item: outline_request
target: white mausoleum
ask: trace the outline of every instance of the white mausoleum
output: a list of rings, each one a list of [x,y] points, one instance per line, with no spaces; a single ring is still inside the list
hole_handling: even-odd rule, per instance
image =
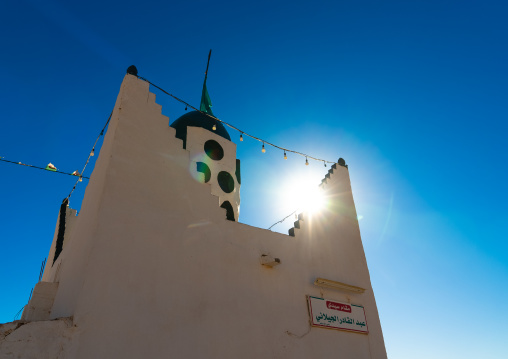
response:
[[[343,160],[333,166],[321,185],[329,203],[328,210],[311,216],[301,215],[288,236],[239,223],[241,174],[234,144],[222,124],[196,111],[188,113],[171,123],[162,114],[148,83],[128,73],[122,84],[100,154],[88,184],[79,215],[64,202],[58,216],[55,233],[42,279],[37,285],[20,321],[0,325],[0,358],[232,358],[351,358],[386,358],[385,346],[360,234],[347,166]]]

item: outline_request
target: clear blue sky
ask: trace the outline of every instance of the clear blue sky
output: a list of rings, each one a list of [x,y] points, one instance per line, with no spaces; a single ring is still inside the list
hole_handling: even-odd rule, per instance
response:
[[[506,358],[508,330],[508,240],[507,219],[508,148],[506,139],[508,111],[508,6],[505,1],[288,1],[226,2],[222,1],[142,2],[137,1],[83,2],[22,0],[3,4],[0,14],[2,84],[0,88],[0,157],[44,167],[49,161],[65,172],[82,168],[92,144],[112,109],[126,68],[134,63],[144,77],[198,106],[208,50],[213,49],[208,85],[216,116],[268,141],[330,160],[347,159],[365,248],[389,357],[393,359],[420,358]],[[8,322],[25,303],[38,277],[41,262],[47,255],[55,227],[59,206],[74,184],[74,178],[0,162],[0,257],[1,263],[0,322]],[[281,152],[270,148],[262,155],[259,143],[247,140],[239,144],[237,134],[232,133],[242,163],[242,222],[266,228],[287,214],[279,198],[294,175],[310,175],[318,183],[327,171],[320,163],[306,167],[302,158],[291,156],[284,162]],[[182,105],[154,90],[165,114],[173,120],[185,113]],[[71,207],[79,209],[86,182],[81,183],[71,200]],[[273,228],[285,232],[289,223]]]

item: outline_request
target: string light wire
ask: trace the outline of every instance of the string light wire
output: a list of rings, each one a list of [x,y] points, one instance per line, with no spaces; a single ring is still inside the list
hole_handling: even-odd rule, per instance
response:
[[[89,162],[91,157],[94,156],[95,152],[95,148],[100,137],[104,135],[104,132],[110,121],[112,116],[112,112],[108,118],[105,125],[104,126],[96,139],[83,168],[81,172],[80,176],[74,185],[66,199],[70,198],[77,185],[80,181],[81,178],[87,178],[89,177],[84,177],[82,176]]]
[[[104,135],[104,132],[110,121],[112,114],[112,112],[109,116],[107,121],[96,139],[87,159],[82,170],[80,174],[76,175],[77,174],[56,170],[49,170],[43,167],[36,166],[27,164],[20,162],[18,162],[7,160],[0,156],[0,161],[13,164],[29,167],[31,168],[43,170],[51,172],[63,174],[76,177],[77,176],[78,178],[66,199],[70,198],[78,183],[82,181],[82,179],[89,179],[89,177],[83,176],[83,172],[84,173],[89,162],[91,157],[95,155],[95,148],[100,137]]]
[[[32,165],[27,164],[20,162],[16,162],[4,159],[5,158],[0,157],[0,161],[18,165],[24,166],[36,169],[44,170],[50,172],[58,173],[73,176],[77,176],[74,174],[62,171],[56,170],[47,170],[46,168]],[[81,178],[89,179],[90,178],[86,177],[81,176]]]
[[[287,219],[294,214],[296,214],[298,210],[295,210],[295,211],[288,215],[282,219],[278,221],[269,227],[268,230],[271,230],[271,228],[280,223],[282,223]]]
[[[16,321],[18,317],[19,317],[26,306],[25,304],[15,315],[13,320]]]
[[[218,118],[200,110],[193,106],[187,102],[168,92],[163,89],[150,81],[140,76],[136,76],[140,79],[146,82],[171,97],[183,104],[215,120],[220,122],[225,125],[237,131],[241,134],[249,137],[255,140],[271,146],[284,151],[296,154],[303,157],[317,161],[331,164],[336,163],[333,161],[329,161],[311,156],[307,154],[279,146],[267,141],[257,137],[249,134],[230,124]],[[305,162],[308,164],[308,161]]]

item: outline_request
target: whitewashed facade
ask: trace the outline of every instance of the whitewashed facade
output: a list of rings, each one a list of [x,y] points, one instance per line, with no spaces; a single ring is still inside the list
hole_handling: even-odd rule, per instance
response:
[[[226,209],[220,207],[226,200],[230,202],[237,221],[240,201],[240,180],[233,174],[234,190],[225,194],[215,177],[219,171],[236,172],[236,145],[204,128],[189,126],[185,150],[149,89],[149,84],[128,73],[122,84],[100,154],[87,187],[79,217],[68,208],[65,218],[65,234],[60,254],[54,262],[59,222],[41,282],[37,285],[21,321],[0,326],[0,357],[5,358],[288,358],[386,358],[383,336],[363,248],[347,168],[337,164],[321,185],[330,203],[329,209],[315,216],[299,220],[291,236],[253,227],[226,219]],[[349,304],[363,308],[365,317],[354,317],[364,332],[325,328],[312,325],[309,307],[309,297],[323,298],[334,304],[322,309],[319,320],[328,320],[335,311],[347,311]],[[210,161],[211,179],[205,183],[203,173],[195,169],[207,140],[217,141],[225,151],[220,161]]]

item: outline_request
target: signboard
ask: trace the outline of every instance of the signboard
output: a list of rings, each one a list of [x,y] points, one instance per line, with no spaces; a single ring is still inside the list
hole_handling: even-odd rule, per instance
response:
[[[313,326],[351,331],[362,333],[368,333],[368,328],[365,314],[364,307],[349,303],[345,303],[309,296],[308,297],[308,302],[311,319],[311,325]]]

